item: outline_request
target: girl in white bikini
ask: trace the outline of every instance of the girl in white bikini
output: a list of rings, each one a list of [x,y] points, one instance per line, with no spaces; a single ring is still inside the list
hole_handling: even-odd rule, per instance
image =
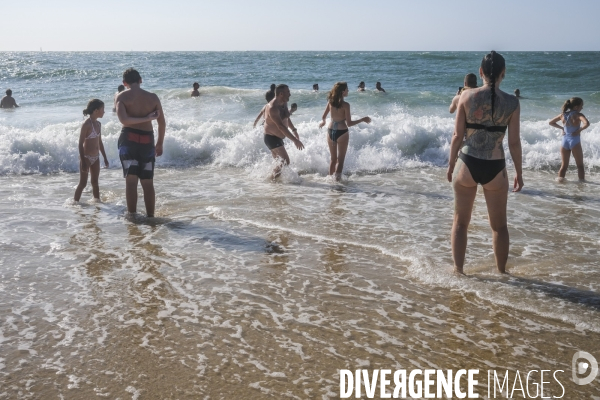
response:
[[[101,138],[101,123],[96,119],[104,117],[104,103],[98,99],[92,99],[83,111],[83,115],[90,117],[82,124],[79,142],[80,168],[80,180],[74,195],[74,201],[79,202],[83,189],[87,186],[88,172],[91,172],[91,182],[93,190],[93,196],[96,201],[99,201],[99,189],[98,180],[100,169],[100,164],[99,157],[101,152],[104,159],[105,168],[108,168],[109,165]]]

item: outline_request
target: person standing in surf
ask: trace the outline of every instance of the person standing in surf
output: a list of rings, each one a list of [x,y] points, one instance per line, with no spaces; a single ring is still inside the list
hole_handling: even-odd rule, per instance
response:
[[[577,168],[579,181],[581,182],[585,181],[585,172],[583,162],[583,153],[581,143],[581,132],[589,127],[590,124],[586,117],[581,113],[584,104],[582,99],[578,97],[573,97],[565,102],[562,108],[562,113],[550,121],[549,125],[559,129],[564,133],[560,150],[562,162],[559,172],[559,181],[563,181],[565,177],[569,164],[571,152],[573,153]],[[562,126],[557,124],[558,120],[562,122]]]
[[[371,119],[367,116],[355,121],[351,120],[350,104],[344,101],[349,92],[347,82],[337,82],[333,87],[328,95],[328,102],[322,118],[319,128],[322,128],[326,123],[327,114],[331,113],[331,120],[328,128],[327,141],[330,151],[331,158],[330,160],[329,175],[333,176],[337,182],[341,180],[344,163],[349,141],[349,137],[348,128],[362,122],[370,123]]]
[[[279,176],[284,165],[289,165],[290,161],[284,145],[283,139],[287,137],[292,141],[299,150],[305,149],[303,143],[299,140],[299,136],[296,128],[294,127],[289,118],[290,115],[287,104],[291,95],[288,85],[280,84],[275,88],[275,96],[264,108],[265,121],[264,126],[264,142],[271,152],[274,159],[282,161],[274,168],[271,178],[275,179]]]
[[[508,180],[502,142],[508,127],[508,144],[515,169],[513,192],[519,192],[524,185],[522,174],[522,152],[520,138],[520,110],[519,99],[498,89],[506,73],[504,58],[493,50],[483,58],[479,71],[484,83],[482,87],[464,92],[460,97],[450,151],[447,178],[453,185],[455,199],[454,206],[454,218],[451,236],[452,252],[455,272],[462,274],[467,244],[467,231],[470,221],[478,184],[482,185],[487,206],[489,221],[493,234],[493,246],[497,270],[501,273],[505,273],[509,249],[509,233],[507,227],[507,216]]]
[[[87,185],[88,175],[91,171],[91,180],[93,197],[95,201],[100,201],[99,189],[100,153],[102,154],[104,161],[105,168],[108,168],[109,164],[101,138],[101,124],[97,119],[103,117],[105,113],[104,108],[104,103],[98,99],[92,99],[87,105],[86,109],[83,110],[83,116],[90,116],[83,124],[81,128],[78,147],[79,149],[80,162],[79,166],[80,174],[80,180],[74,195],[74,201],[79,202],[82,192]]]
[[[478,87],[477,86],[477,79],[475,74],[470,73],[465,76],[464,81],[464,87],[460,87],[458,91],[454,97],[449,108],[449,112],[452,114],[455,112],[458,106],[458,102],[462,93],[466,90]]]
[[[141,89],[142,78],[137,70],[130,68],[123,73],[123,84],[129,89],[119,94],[117,98],[117,116],[123,126],[118,141],[119,156],[121,161],[124,177],[126,181],[126,200],[128,213],[132,214],[136,212],[137,206],[137,192],[138,182],[141,182],[146,210],[148,217],[154,217],[155,207],[155,192],[153,183],[155,156],[162,156],[166,124],[161,104],[157,95]],[[155,118],[158,123],[158,141],[154,144],[154,135],[152,122]]]

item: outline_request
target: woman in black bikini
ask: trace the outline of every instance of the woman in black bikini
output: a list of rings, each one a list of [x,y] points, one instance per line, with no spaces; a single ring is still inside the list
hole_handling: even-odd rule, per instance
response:
[[[367,116],[355,121],[351,120],[350,104],[343,100],[348,94],[348,86],[346,82],[337,82],[331,90],[328,96],[328,103],[324,112],[319,128],[322,128],[326,123],[327,116],[331,111],[331,119],[328,131],[327,140],[331,155],[329,175],[335,175],[335,180],[340,181],[349,140],[348,128],[362,122],[370,123],[371,119]]]
[[[516,172],[513,192],[519,192],[523,186],[522,171],[522,153],[520,139],[520,105],[516,97],[498,89],[505,75],[505,59],[499,54],[493,51],[483,58],[479,72],[484,82],[484,86],[464,92],[459,101],[454,134],[452,138],[447,176],[449,182],[453,183],[455,196],[454,219],[451,238],[455,272],[462,274],[467,244],[467,229],[470,221],[478,183],[483,186],[490,224],[493,232],[493,247],[498,271],[504,274],[509,250],[509,237],[506,217],[508,190],[508,180],[505,165],[505,157],[502,142],[508,127],[508,144]],[[466,131],[466,141],[462,142]]]

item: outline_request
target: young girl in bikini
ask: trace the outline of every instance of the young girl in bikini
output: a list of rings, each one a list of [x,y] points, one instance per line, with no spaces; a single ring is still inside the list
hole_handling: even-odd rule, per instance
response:
[[[562,108],[562,113],[549,122],[550,125],[563,131],[563,137],[560,151],[561,151],[562,164],[559,173],[558,181],[563,181],[569,164],[571,152],[572,152],[577,166],[579,181],[583,182],[585,179],[585,173],[583,163],[583,153],[581,143],[581,131],[589,127],[589,120],[580,112],[583,108],[583,100],[577,97],[573,97],[565,102]],[[557,124],[558,120],[562,122],[563,126]]]
[[[91,182],[93,190],[93,196],[96,201],[99,201],[99,191],[98,180],[100,169],[100,164],[99,157],[101,152],[106,169],[109,165],[101,138],[101,123],[96,119],[104,117],[104,103],[98,99],[92,99],[83,111],[83,115],[90,117],[82,124],[79,141],[80,169],[80,180],[74,195],[74,201],[79,202],[83,189],[87,186],[88,172],[91,172]]]

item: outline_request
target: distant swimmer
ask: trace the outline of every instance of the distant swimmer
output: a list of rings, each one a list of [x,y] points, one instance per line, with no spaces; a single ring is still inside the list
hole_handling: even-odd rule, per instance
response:
[[[296,103],[292,103],[290,106],[290,117],[296,110],[297,112],[297,108],[298,108]]]
[[[270,90],[265,93],[265,99],[268,104],[275,96],[276,85],[271,83]]]
[[[199,83],[195,82],[193,84],[193,89],[191,93],[191,97],[198,97],[200,96],[199,87],[200,87]]]
[[[509,252],[509,233],[507,227],[507,201],[509,185],[502,142],[508,127],[508,144],[515,170],[513,192],[519,192],[524,185],[522,174],[522,153],[520,137],[520,106],[517,98],[498,89],[505,76],[506,71],[504,58],[493,50],[483,58],[479,72],[483,79],[483,87],[468,90],[462,94],[459,101],[454,133],[452,137],[447,174],[447,178],[453,185],[455,199],[451,243],[455,272],[462,274],[467,244],[467,232],[477,191],[478,184],[482,185],[487,206],[489,223],[493,232],[493,247],[497,269],[501,273],[506,273],[506,264]],[[466,138],[463,142],[466,130]]]
[[[303,143],[299,140],[299,136],[297,130],[293,125],[289,117],[290,115],[287,106],[291,94],[288,86],[281,84],[276,87],[275,92],[275,98],[265,106],[264,111],[265,116],[264,133],[264,141],[275,159],[281,159],[285,165],[289,165],[289,157],[284,146],[284,138],[289,138],[299,150],[305,149]],[[272,179],[276,178],[281,174],[282,165],[277,165],[274,170],[272,175]]]
[[[319,91],[319,87],[318,83],[314,83],[316,84],[313,84],[313,90],[314,92],[318,92]]]
[[[364,92],[366,86],[364,81],[361,81],[358,86],[358,91],[360,92]]]
[[[344,101],[344,97],[348,96],[349,90],[346,82],[337,82],[331,90],[328,96],[328,102],[322,118],[319,128],[322,128],[326,123],[327,114],[331,113],[331,118],[328,129],[327,140],[331,156],[330,160],[329,175],[333,176],[337,181],[341,180],[344,163],[349,141],[349,137],[348,128],[362,122],[370,123],[371,119],[368,116],[354,121],[351,118],[350,104]]]
[[[99,158],[101,153],[103,157],[105,168],[108,168],[109,164],[101,138],[101,123],[97,120],[105,115],[104,104],[100,99],[92,99],[87,105],[86,109],[83,110],[83,116],[90,116],[83,124],[81,128],[78,149],[79,147],[80,164],[79,162],[80,179],[74,195],[74,201],[79,202],[82,192],[87,185],[88,177],[88,173],[91,172],[91,180],[93,197],[96,201],[100,201],[99,188],[98,182],[100,170],[100,163]]]
[[[383,89],[380,82],[376,82],[376,89],[380,92],[386,92],[385,89]]]
[[[137,207],[137,193],[138,181],[140,181],[144,194],[144,201],[148,217],[154,217],[155,207],[155,192],[153,184],[155,157],[162,155],[166,124],[161,104],[157,95],[141,89],[142,78],[136,69],[130,68],[123,73],[123,83],[128,89],[119,94],[117,98],[117,116],[123,126],[118,141],[119,156],[121,161],[124,177],[126,181],[126,195],[127,211],[135,214]],[[155,118],[158,123],[158,139],[155,145],[152,122]]]
[[[464,81],[464,87],[460,87],[458,91],[454,97],[449,108],[449,112],[452,114],[456,111],[461,94],[466,90],[474,88],[477,88],[477,78],[475,74],[470,73],[465,76]]]
[[[6,97],[5,95],[0,101],[0,108],[14,108],[19,107],[15,100],[12,96],[12,91],[11,89],[7,89],[5,93],[6,93]]]
[[[516,90],[515,88],[514,95],[518,98],[522,97],[520,95],[520,89],[517,88]]]
[[[578,172],[578,177],[580,182],[585,181],[585,172],[583,162],[583,154],[581,142],[581,132],[589,127],[590,124],[586,117],[581,113],[584,104],[582,99],[578,97],[573,97],[565,102],[562,108],[562,113],[550,121],[548,124],[563,131],[562,145],[560,149],[562,162],[559,172],[559,181],[563,181],[565,177],[569,164],[571,151],[575,160]],[[557,124],[558,120],[562,122],[563,126]]]
[[[114,96],[113,103],[113,107],[112,111],[115,112],[116,112],[116,102],[118,94],[125,90],[125,86],[121,84],[121,85],[118,86],[118,89]]]

